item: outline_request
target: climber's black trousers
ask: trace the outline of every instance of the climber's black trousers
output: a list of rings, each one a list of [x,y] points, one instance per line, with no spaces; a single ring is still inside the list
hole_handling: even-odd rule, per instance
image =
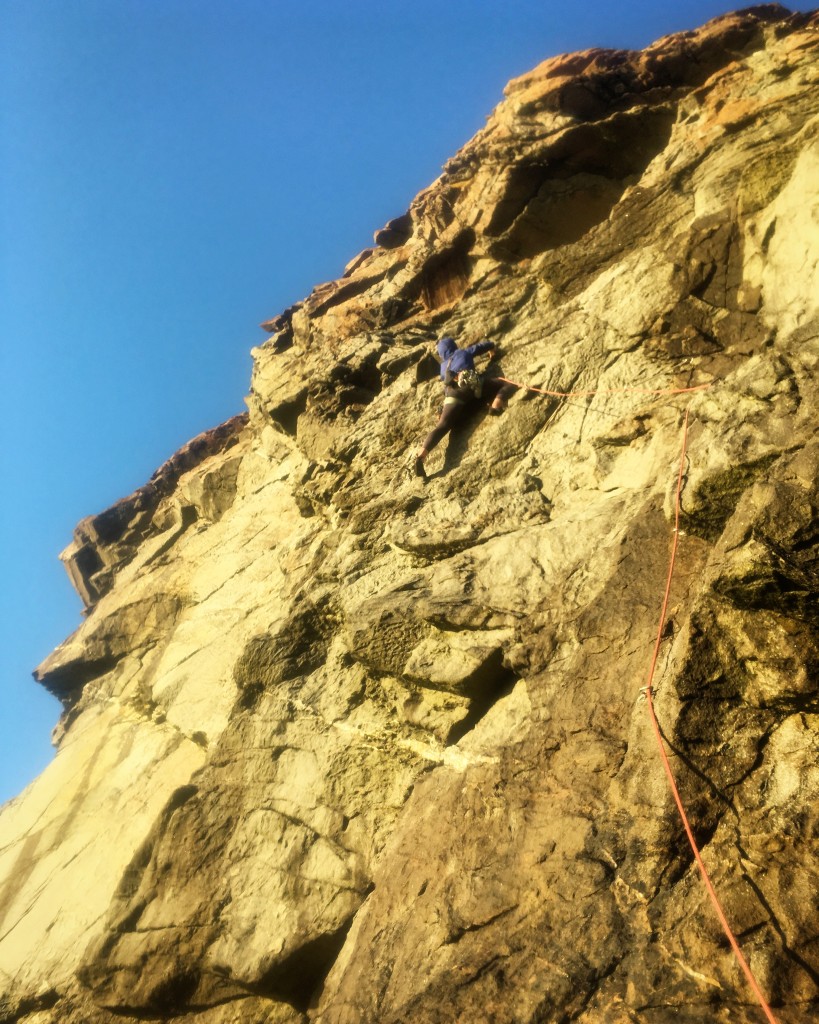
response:
[[[507,398],[516,389],[496,379],[489,379],[484,381],[481,399],[469,398],[465,401],[461,400],[464,393],[455,387],[445,387],[445,398],[459,397],[459,401],[447,402],[443,407],[437,424],[424,440],[422,447],[424,451],[428,452],[435,448],[439,442],[471,412],[475,411],[483,401],[490,403],[497,397]]]
[[[463,419],[469,406],[464,402],[455,401],[443,405],[438,422],[423,442],[423,450],[430,452],[458,422]],[[476,405],[472,401],[469,405]]]

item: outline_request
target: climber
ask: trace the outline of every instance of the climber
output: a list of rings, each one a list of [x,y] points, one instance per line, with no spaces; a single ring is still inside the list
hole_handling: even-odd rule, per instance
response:
[[[495,352],[495,343],[487,339],[459,350],[452,337],[442,337],[438,343],[437,350],[441,363],[440,376],[444,384],[444,401],[437,424],[425,439],[415,459],[415,474],[426,479],[424,461],[429,453],[464,417],[469,410],[476,408],[481,399],[491,402],[489,412],[493,415],[499,415],[506,407],[508,396],[515,388],[499,380],[486,379],[475,370],[474,358],[483,354]]]

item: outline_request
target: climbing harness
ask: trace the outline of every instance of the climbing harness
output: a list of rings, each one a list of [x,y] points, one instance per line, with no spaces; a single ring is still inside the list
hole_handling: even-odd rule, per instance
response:
[[[464,370],[459,372],[456,378],[456,386],[463,391],[471,391],[475,398],[480,398],[483,390],[483,378],[476,370]]]
[[[446,386],[455,387],[464,393],[471,392],[475,398],[481,398],[483,387],[483,376],[473,369],[464,369],[453,375],[450,368],[455,352],[449,358],[444,369],[444,382]]]

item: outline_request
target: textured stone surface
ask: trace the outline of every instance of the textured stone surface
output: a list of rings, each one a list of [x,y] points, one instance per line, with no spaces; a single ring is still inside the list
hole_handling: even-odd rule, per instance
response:
[[[40,1024],[109,1024],[131,1018],[194,1024],[328,1024],[481,1021],[503,1024],[756,1021],[762,1018],[708,903],[663,773],[640,688],[645,684],[668,566],[683,415],[690,408],[678,559],[660,653],[654,704],[705,861],[748,959],[783,1024],[819,1014],[818,882],[819,718],[817,365],[819,361],[819,113],[817,19],[767,4],[634,52],[593,51],[551,59],[512,83],[485,127],[343,273],[267,324],[271,338],[255,351],[248,413],[192,441],[133,496],[80,524],[63,560],[89,611],[82,625],[36,672],[65,705],[54,764],[0,814],[0,1020]],[[440,399],[432,348],[443,332],[467,343],[489,334],[501,347],[489,372],[576,396],[563,399],[519,391],[502,417],[476,416],[429,457],[427,483],[410,474],[414,450],[435,419]],[[710,389],[674,395],[649,392],[704,384]]]

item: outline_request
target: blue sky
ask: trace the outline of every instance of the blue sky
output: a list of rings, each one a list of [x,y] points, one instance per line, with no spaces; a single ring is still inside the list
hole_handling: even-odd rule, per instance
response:
[[[597,46],[639,48],[669,32],[693,28],[736,5],[715,0],[534,1],[524,0],[63,0],[3,0],[0,22],[0,374],[4,402],[0,515],[0,803],[16,794],[48,763],[59,705],[31,680],[31,670],[81,622],[81,607],[57,558],[77,521],[138,488],[170,454],[195,435],[241,411],[250,376],[250,348],[265,337],[258,324],[309,293],[314,284],[335,278],[387,220],[404,212],[414,195],[437,177],[444,162],[483,125],[508,80],[554,54]]]

